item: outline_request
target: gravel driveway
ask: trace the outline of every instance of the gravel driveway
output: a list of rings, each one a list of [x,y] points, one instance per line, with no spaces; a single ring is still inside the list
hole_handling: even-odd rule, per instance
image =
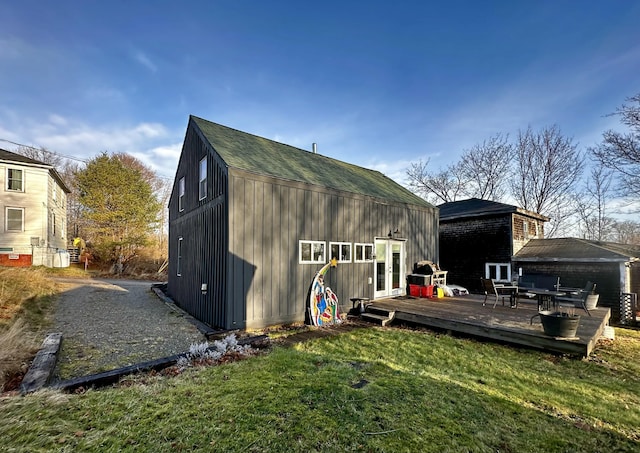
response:
[[[56,278],[63,289],[57,300],[52,330],[63,334],[62,344],[54,379],[67,379],[109,370],[141,362],[160,358],[187,351],[192,343],[205,342],[205,336],[179,312],[160,300],[150,288],[154,282],[126,280],[85,280]]]

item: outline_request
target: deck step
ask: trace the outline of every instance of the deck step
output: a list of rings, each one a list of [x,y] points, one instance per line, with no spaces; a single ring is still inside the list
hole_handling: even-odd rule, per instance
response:
[[[378,324],[384,327],[385,326],[392,321],[395,316],[395,311],[387,311],[386,314],[381,314],[369,312],[364,312],[361,316],[363,320],[377,324]]]
[[[371,306],[366,306],[365,313],[380,315],[388,317],[390,314],[395,313],[395,311],[391,309],[383,308],[369,305]]]

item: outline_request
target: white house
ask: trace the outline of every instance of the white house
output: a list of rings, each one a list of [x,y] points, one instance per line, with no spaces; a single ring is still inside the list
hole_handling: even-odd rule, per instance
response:
[[[68,266],[66,219],[67,215],[67,196],[70,192],[53,166],[15,153],[0,149],[0,225],[0,265],[15,266],[44,265],[50,267],[63,267]]]

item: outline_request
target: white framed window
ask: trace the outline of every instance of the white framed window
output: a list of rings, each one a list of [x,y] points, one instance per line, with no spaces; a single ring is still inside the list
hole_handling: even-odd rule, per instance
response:
[[[24,192],[24,174],[23,170],[19,169],[7,168],[7,190],[11,191],[15,191]]]
[[[199,163],[199,200],[206,198],[207,194],[207,157],[205,156]]]
[[[24,231],[24,208],[15,208],[7,207],[5,210],[5,231],[10,232],[20,232]]]
[[[485,263],[485,278],[491,279],[499,281],[511,281],[511,263]]]
[[[354,262],[373,262],[373,254],[374,244],[370,243],[355,243],[354,246],[355,253],[354,256]]]
[[[181,270],[182,262],[181,264],[182,258],[182,250],[183,238],[179,236],[177,244],[177,256],[176,275],[181,277],[182,273],[182,268]]]
[[[57,186],[54,185],[53,188],[53,200],[56,205],[57,205],[58,199],[58,190]]]
[[[326,243],[323,241],[319,241],[299,240],[299,264],[326,263]]]
[[[351,243],[345,242],[329,242],[330,254],[330,258],[333,259],[335,258],[338,262],[346,263],[352,261],[352,247]]]
[[[179,197],[178,195],[179,212],[180,212],[184,211],[184,207],[185,187],[185,179],[183,176],[179,181]]]
[[[56,234],[56,217],[55,213],[52,213],[51,217],[52,229],[52,235],[55,236]]]

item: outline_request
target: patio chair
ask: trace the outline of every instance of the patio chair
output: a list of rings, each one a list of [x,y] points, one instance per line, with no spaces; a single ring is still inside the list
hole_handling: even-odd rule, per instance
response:
[[[492,308],[495,308],[500,297],[502,297],[502,304],[504,307],[504,302],[505,296],[509,295],[510,305],[511,308],[517,308],[517,300],[516,296],[518,287],[516,286],[497,283],[492,279],[481,278],[481,283],[485,294],[485,298],[482,305],[485,306],[489,295],[495,296],[495,301]]]
[[[562,305],[562,303],[572,304],[574,306],[580,305],[590,317],[592,315],[587,308],[586,305],[587,296],[595,291],[596,284],[588,281],[584,288],[575,288],[565,287],[559,286],[558,290],[569,294],[569,296],[556,297],[558,304]]]

